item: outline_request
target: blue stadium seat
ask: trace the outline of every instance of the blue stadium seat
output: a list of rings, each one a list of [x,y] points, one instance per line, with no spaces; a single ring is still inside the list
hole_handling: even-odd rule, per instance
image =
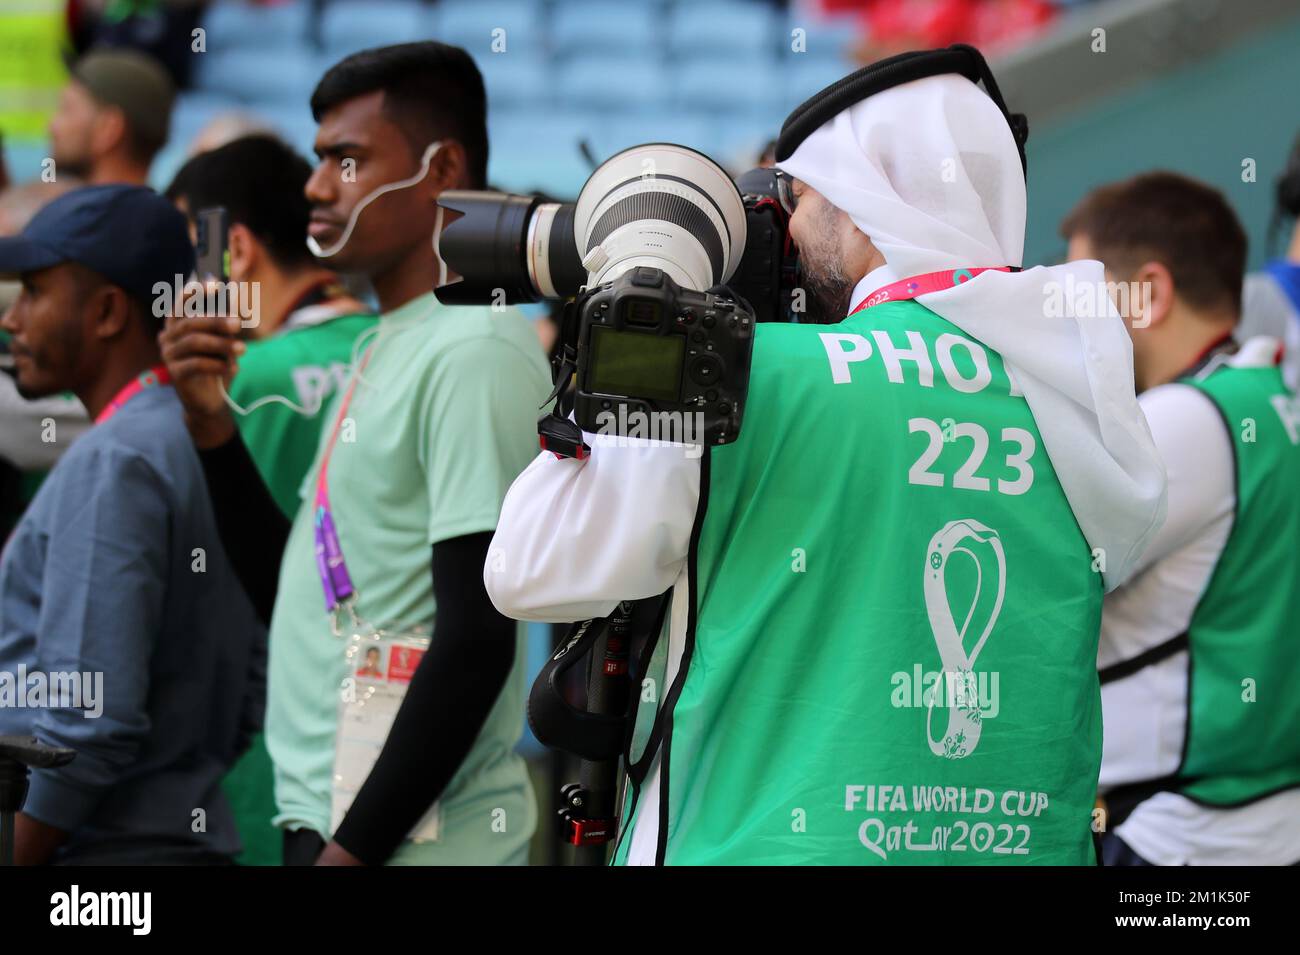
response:
[[[777,136],[785,116],[783,112],[770,117],[752,116],[728,116],[716,124],[716,141],[710,155],[727,168],[738,174],[756,166],[763,148]]]
[[[205,92],[186,91],[178,95],[174,104],[170,124],[169,144],[178,142],[185,146],[213,118],[226,112],[248,112],[247,107],[240,101],[228,96]]]
[[[199,59],[195,74],[195,84],[198,91],[227,95],[243,101],[260,103],[275,102],[306,103],[320,75],[320,65],[317,56],[305,47],[280,50],[273,55],[267,55],[266,51],[242,49],[208,53]]]
[[[17,139],[6,137],[4,143],[4,156],[9,175],[14,183],[21,183],[40,178],[45,168],[44,163],[50,156],[51,149],[48,141],[44,139],[37,140]],[[57,178],[58,172],[57,166],[54,172]]]
[[[186,94],[179,98],[172,118],[171,135],[167,144],[154,160],[150,170],[149,183],[156,189],[164,191],[187,159],[194,136],[212,120],[224,114],[237,113],[250,118],[267,127],[314,165],[312,149],[316,125],[306,104],[265,104],[250,106],[238,101],[199,94]]]
[[[827,17],[792,9],[787,16],[785,35],[782,41],[785,52],[796,58],[803,56],[823,58],[848,58],[853,47],[866,37],[866,26],[856,15]],[[802,30],[802,52],[797,52],[793,49],[796,29]]]
[[[573,198],[593,168],[583,158],[578,142],[585,139],[594,144],[594,134],[605,119],[599,112],[558,109],[542,111],[522,109],[518,110],[489,110],[489,181],[494,188],[518,191],[544,191],[559,197]]]
[[[437,39],[466,48],[478,62],[493,51],[494,39],[499,49],[503,42],[505,53],[544,50],[546,42],[546,21],[542,0],[441,0],[438,4]]]
[[[619,111],[659,106],[669,99],[668,72],[658,58],[627,54],[607,54],[576,58],[561,65],[554,72],[553,81],[557,100],[562,104],[577,108],[600,108]]]
[[[555,6],[551,21],[551,31],[555,52],[560,55],[579,54],[589,55],[628,50],[658,50],[662,42],[663,9],[658,5],[649,3],[612,2],[608,0],[566,0]]]
[[[362,49],[432,38],[437,34],[435,9],[414,0],[334,0],[326,6],[320,22],[320,38],[323,52],[334,61]]]
[[[525,159],[550,153],[561,153],[566,158],[582,158],[577,146],[580,139],[590,135],[591,129],[600,122],[599,114],[589,110],[551,109],[543,111],[526,109],[490,109],[488,122],[490,149],[494,157],[517,153]]]
[[[666,109],[631,115],[611,115],[600,112],[559,111],[540,115],[529,111],[496,113],[491,122],[489,180],[494,188],[518,191],[541,190],[562,198],[574,199],[595,165],[629,146],[658,141],[682,144],[705,153],[735,174],[754,166],[761,147],[776,136],[782,116],[771,118],[708,117],[685,111]],[[586,139],[593,161],[585,160],[577,143]]]
[[[522,106],[548,104],[554,101],[554,79],[551,61],[536,51],[508,51],[504,53],[477,55],[476,60],[483,75],[488,97],[490,111],[502,107],[507,109]]]
[[[782,101],[787,111],[792,109],[817,92],[858,69],[858,63],[823,55],[816,55],[811,52],[786,58],[779,64],[780,85],[783,95]]]
[[[714,158],[719,145],[719,130],[716,123],[705,117],[665,109],[651,113],[618,116],[603,122],[596,127],[592,136],[592,145],[598,159],[604,160],[621,150],[637,145],[655,142],[675,143],[695,149]]]
[[[225,95],[199,90],[182,91],[177,95],[173,107],[172,125],[174,129],[182,116],[197,116],[208,117],[227,110],[240,108],[240,102]]]
[[[294,0],[269,6],[252,4],[243,0],[221,0],[209,6],[201,21],[208,52],[238,49],[260,49],[300,46],[307,42],[308,26],[310,12],[307,0]]]
[[[783,46],[788,47],[788,35],[784,33],[774,9],[766,4],[736,0],[706,0],[706,2],[677,2],[669,11],[665,33],[671,53],[678,58],[717,57],[722,54],[764,56],[773,54]]]
[[[735,59],[701,59],[682,62],[672,70],[672,101],[681,109],[711,111],[721,114],[774,116],[783,114],[782,61],[771,58]]]
[[[314,165],[315,159],[312,148],[314,143],[317,126],[306,103],[298,105],[284,104],[277,107],[269,107],[254,111],[254,115],[263,120],[291,147]]]
[[[174,138],[155,157],[149,171],[148,185],[159,192],[164,192],[167,188],[188,157],[185,144]]]

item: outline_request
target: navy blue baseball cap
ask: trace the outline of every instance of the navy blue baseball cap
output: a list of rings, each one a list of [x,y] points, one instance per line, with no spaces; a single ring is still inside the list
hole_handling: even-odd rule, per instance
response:
[[[140,186],[115,184],[86,187],[66,193],[42,207],[18,236],[0,238],[0,273],[19,273],[35,271],[73,261],[95,272],[141,302],[149,303],[154,296],[154,286],[161,281],[171,287],[179,274],[183,284],[195,269],[195,258],[185,217],[166,199],[150,189]]]

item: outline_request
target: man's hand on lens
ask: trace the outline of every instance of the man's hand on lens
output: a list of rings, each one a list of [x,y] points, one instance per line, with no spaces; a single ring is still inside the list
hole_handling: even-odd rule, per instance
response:
[[[237,359],[247,348],[238,337],[240,322],[238,317],[185,317],[171,316],[158,338],[163,359],[173,379],[173,384],[185,410],[187,427],[199,449],[219,447],[235,435],[236,426],[222,392],[237,371]]]

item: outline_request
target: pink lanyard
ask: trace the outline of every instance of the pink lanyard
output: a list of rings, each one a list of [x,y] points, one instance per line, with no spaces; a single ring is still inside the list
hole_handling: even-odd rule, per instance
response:
[[[319,467],[314,504],[315,554],[328,612],[333,613],[336,608],[354,596],[355,590],[346,566],[329,503],[327,471],[340,428],[346,416],[357,383],[371,356],[369,348],[360,361],[342,401]]]
[[[159,364],[142,373],[122,387],[94,419],[94,424],[98,425],[110,419],[135,396],[146,389],[171,383],[172,379],[165,365]]]
[[[1011,267],[981,268],[940,271],[908,277],[884,286],[871,293],[850,312],[850,316],[885,301],[899,301],[911,299],[923,295],[946,290],[966,282],[984,272],[991,271],[1010,272]]]

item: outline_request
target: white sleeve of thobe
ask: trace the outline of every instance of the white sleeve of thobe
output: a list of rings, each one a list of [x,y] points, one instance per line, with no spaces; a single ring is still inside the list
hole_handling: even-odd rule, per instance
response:
[[[655,596],[672,586],[685,566],[700,493],[701,456],[699,447],[584,434],[593,451],[587,460],[560,459],[543,451],[514,482],[506,496],[484,570],[486,589],[498,611],[514,619],[566,622],[610,615],[620,601]]]

